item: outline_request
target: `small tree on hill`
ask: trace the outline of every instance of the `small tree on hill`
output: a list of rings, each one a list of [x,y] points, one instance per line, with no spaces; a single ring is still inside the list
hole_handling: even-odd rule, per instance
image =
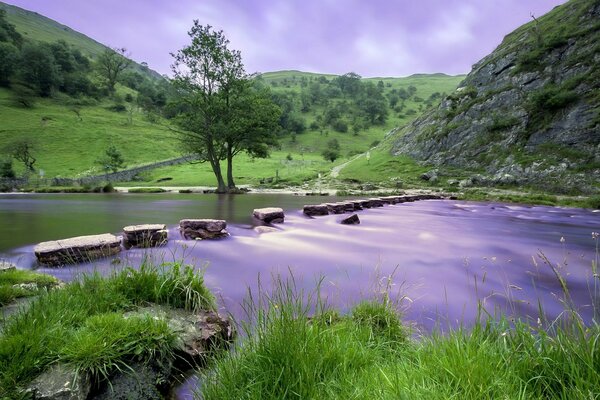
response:
[[[34,172],[35,170],[34,165],[36,161],[34,155],[37,151],[37,142],[33,139],[29,137],[21,137],[8,144],[4,149],[4,152],[12,157],[17,160],[23,162],[25,167],[28,172]]]
[[[105,81],[106,86],[110,93],[113,93],[116,84],[123,71],[131,65],[131,60],[128,58],[129,54],[125,48],[107,49],[98,57],[97,64],[97,70]]]
[[[340,147],[339,143],[336,139],[332,139],[327,143],[327,147],[322,153],[323,158],[328,161],[334,162],[338,157],[339,159],[340,151]]]
[[[117,172],[118,170],[126,167],[124,159],[121,152],[113,145],[110,145],[105,151],[104,156],[100,159],[96,161],[108,175],[109,172]]]

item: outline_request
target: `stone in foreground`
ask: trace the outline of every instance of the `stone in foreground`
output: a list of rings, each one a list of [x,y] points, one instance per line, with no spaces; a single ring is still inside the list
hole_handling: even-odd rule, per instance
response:
[[[125,248],[136,247],[151,247],[163,245],[167,242],[167,234],[166,225],[162,224],[143,224],[141,225],[137,225],[127,226],[123,228],[124,237],[123,238],[123,243]]]
[[[346,207],[344,203],[326,203],[327,208],[328,206],[329,213],[334,214],[342,214],[346,211]]]
[[[16,269],[16,265],[12,263],[5,261],[0,261],[0,273],[5,272],[11,271]]]
[[[313,216],[328,215],[329,213],[327,205],[323,204],[318,204],[320,205],[304,205],[303,209],[303,213],[308,216]]]
[[[121,251],[121,237],[110,234],[102,234],[77,237],[54,241],[43,242],[34,247],[34,252],[39,262],[51,266],[58,266],[83,262],[116,254]]]
[[[343,224],[347,225],[360,224],[360,220],[357,214],[353,214],[341,220],[340,223]]]
[[[227,224],[225,220],[207,219],[182,219],[179,224],[181,233],[185,239],[190,239],[194,240],[207,239],[211,240],[223,238],[229,236],[229,234],[226,229]]]
[[[77,372],[74,368],[61,364],[56,364],[48,370],[44,372],[33,380],[26,390],[35,400],[86,400],[92,386],[88,375],[81,371]]]
[[[253,216],[259,220],[265,223],[283,223],[285,218],[283,209],[280,208],[270,207],[268,208],[254,209]]]

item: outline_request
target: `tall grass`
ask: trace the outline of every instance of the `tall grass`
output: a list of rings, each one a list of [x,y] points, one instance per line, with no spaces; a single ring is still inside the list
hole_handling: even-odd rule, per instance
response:
[[[131,363],[158,361],[168,356],[175,345],[175,337],[163,321],[150,318],[123,318],[122,313],[150,303],[163,304],[190,309],[215,309],[215,299],[204,286],[202,275],[194,272],[192,267],[174,263],[157,266],[144,262],[139,269],[127,268],[105,279],[97,274],[83,276],[80,281],[70,283],[63,289],[44,293],[27,308],[6,320],[0,336],[0,398],[18,398],[25,385],[52,364],[60,362],[73,366],[77,371],[89,373],[97,379],[105,378],[117,369],[126,370]]]
[[[319,288],[308,294],[297,288],[292,278],[276,280],[271,294],[263,291],[256,296],[249,295],[245,308],[252,321],[244,325],[247,337],[236,349],[219,360],[211,371],[204,374],[204,382],[198,397],[206,399],[409,399],[595,399],[600,397],[600,328],[595,319],[587,326],[570,301],[568,285],[559,268],[548,262],[562,285],[565,311],[559,319],[534,323],[502,316],[495,318],[480,305],[479,318],[472,328],[459,327],[444,333],[438,332],[409,336],[409,330],[402,325],[396,307],[385,294],[382,299],[360,302],[346,316],[326,307],[319,295]],[[592,301],[597,302],[598,293],[597,256],[593,263]],[[592,234],[597,245],[599,236]]]

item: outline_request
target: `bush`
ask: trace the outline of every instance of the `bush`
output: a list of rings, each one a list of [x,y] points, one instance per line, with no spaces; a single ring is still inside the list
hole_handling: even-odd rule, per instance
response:
[[[336,120],[332,122],[332,127],[335,131],[339,132],[344,133],[348,131],[348,127],[347,123],[342,120]]]

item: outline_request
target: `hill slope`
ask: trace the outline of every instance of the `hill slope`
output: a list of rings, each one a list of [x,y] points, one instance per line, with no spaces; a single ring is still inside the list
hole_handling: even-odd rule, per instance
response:
[[[51,43],[60,40],[62,40],[78,49],[87,56],[94,59],[104,51],[108,47],[91,38],[66,26],[56,21],[34,12],[23,9],[19,7],[0,2],[0,8],[6,11],[7,21],[15,26],[16,30],[26,39]],[[134,62],[133,69],[154,79],[162,78],[160,74],[139,64]]]
[[[485,173],[467,181],[463,185],[525,184],[557,192],[593,192],[599,190],[600,172],[600,70],[597,66],[600,61],[600,2],[593,0],[572,0],[540,18],[522,26],[507,36],[496,50],[476,64],[456,91],[444,99],[437,108],[430,110],[398,133],[392,150],[395,155],[409,155],[423,162],[441,167],[457,167]]]

